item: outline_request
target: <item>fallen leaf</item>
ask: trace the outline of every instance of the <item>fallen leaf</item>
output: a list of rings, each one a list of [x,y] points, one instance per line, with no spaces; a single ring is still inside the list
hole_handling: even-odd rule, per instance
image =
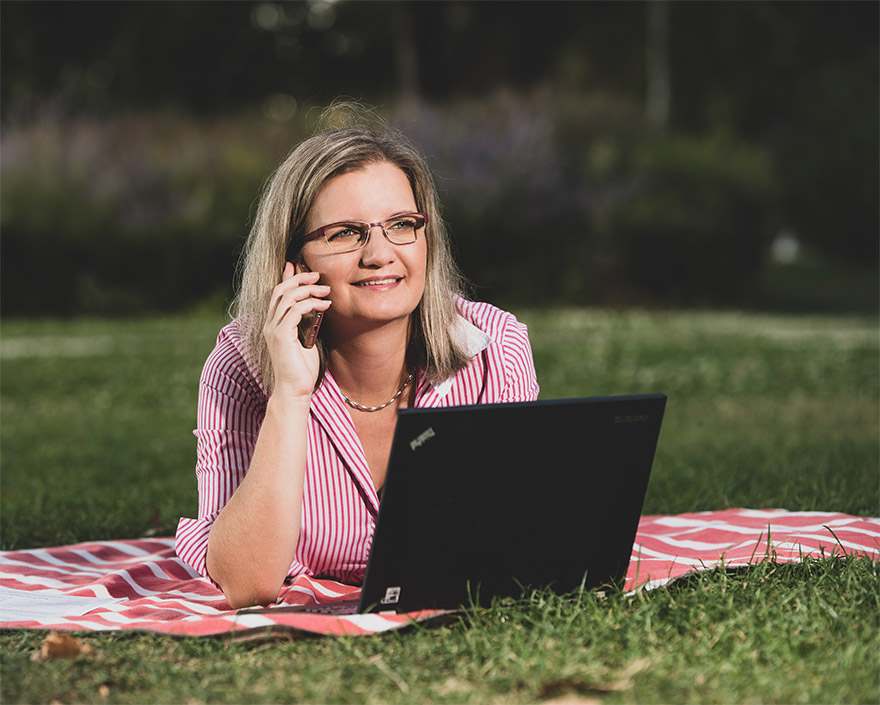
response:
[[[41,661],[62,658],[74,658],[82,654],[87,654],[91,652],[91,647],[82,643],[75,638],[63,632],[53,631],[44,639],[39,650],[31,655],[31,660],[36,661]]]
[[[593,693],[608,693],[626,690],[632,687],[633,683],[630,679],[623,680],[603,681],[586,680],[579,678],[564,678],[548,681],[542,684],[540,694],[542,698],[561,698],[567,702],[575,698],[578,694]]]
[[[110,688],[105,684],[101,684],[98,689],[98,696],[100,700],[105,700],[109,696],[110,692]]]

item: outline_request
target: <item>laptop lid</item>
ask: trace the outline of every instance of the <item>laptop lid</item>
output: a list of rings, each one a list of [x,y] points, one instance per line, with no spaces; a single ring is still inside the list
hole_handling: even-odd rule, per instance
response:
[[[667,400],[659,394],[575,399],[399,411],[377,524],[361,597],[361,609],[405,611],[487,603],[495,596],[519,596],[524,587],[550,587],[560,593],[603,585],[621,584],[626,574]]]

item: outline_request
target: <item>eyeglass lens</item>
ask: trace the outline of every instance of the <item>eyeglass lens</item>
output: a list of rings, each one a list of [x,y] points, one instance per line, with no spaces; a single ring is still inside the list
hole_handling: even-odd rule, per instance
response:
[[[357,249],[364,245],[369,237],[371,228],[369,224],[358,222],[336,224],[324,229],[324,239],[332,250],[343,251]],[[417,214],[408,214],[387,219],[380,224],[384,234],[391,243],[398,244],[406,244],[414,242],[418,239],[420,230],[425,224],[425,218]]]

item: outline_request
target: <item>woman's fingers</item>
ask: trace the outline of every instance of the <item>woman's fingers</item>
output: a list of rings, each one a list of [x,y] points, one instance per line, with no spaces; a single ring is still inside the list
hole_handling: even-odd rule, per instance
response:
[[[312,272],[294,273],[293,265],[288,262],[282,276],[284,280],[274,288],[267,318],[267,323],[271,320],[281,321],[286,318],[292,309],[297,303],[312,298],[321,300],[331,292],[328,286],[317,284],[320,274]]]
[[[294,325],[298,324],[301,317],[312,310],[326,310],[330,303],[325,297],[330,293],[330,288],[322,285],[296,287],[297,289],[286,292],[278,299],[274,314],[270,318],[278,324],[285,322],[292,316],[297,320],[291,321]]]
[[[282,281],[274,287],[272,297],[272,304],[276,306],[279,298],[289,291],[294,290],[298,287],[306,285],[317,284],[320,274],[311,272],[304,272],[296,273],[292,265],[288,261],[282,275]]]

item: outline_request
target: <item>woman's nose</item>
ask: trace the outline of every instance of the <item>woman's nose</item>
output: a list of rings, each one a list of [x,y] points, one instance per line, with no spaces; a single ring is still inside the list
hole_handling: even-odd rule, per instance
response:
[[[396,256],[393,244],[386,238],[380,225],[375,225],[371,228],[369,237],[366,243],[361,250],[362,255],[361,259],[365,266],[381,266],[395,260]]]

